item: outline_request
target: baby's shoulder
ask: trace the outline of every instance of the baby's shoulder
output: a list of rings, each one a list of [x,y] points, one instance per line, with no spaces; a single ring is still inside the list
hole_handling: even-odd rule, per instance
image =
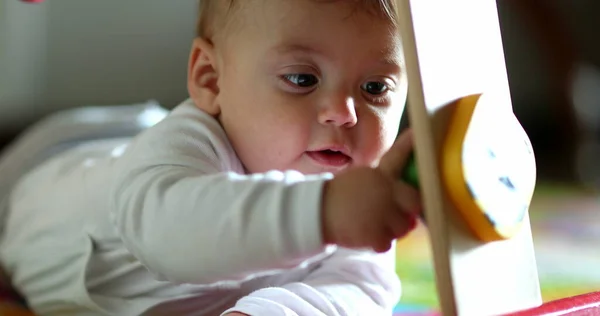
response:
[[[235,152],[224,130],[218,120],[197,107],[191,100],[187,100],[173,109],[164,119],[136,136],[128,146],[125,155],[133,161],[171,161],[171,164],[184,165],[196,165],[200,162],[211,165],[220,170],[243,170]]]
[[[191,139],[208,142],[214,141],[227,138],[226,134],[218,120],[196,106],[193,101],[188,99],[176,107],[162,120],[152,127],[142,133],[143,136],[150,137],[157,141],[175,138]],[[152,136],[147,136],[149,134]]]

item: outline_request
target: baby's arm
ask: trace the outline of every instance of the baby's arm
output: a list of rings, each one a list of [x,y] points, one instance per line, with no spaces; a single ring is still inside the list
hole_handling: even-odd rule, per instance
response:
[[[237,312],[253,316],[258,315],[292,315],[296,316],[323,315],[331,316],[346,315],[391,315],[393,308],[400,296],[400,281],[395,273],[394,246],[390,251],[380,254],[356,251],[341,248],[302,282],[289,284],[279,288],[266,288],[259,290],[240,300],[229,312]]]
[[[325,249],[322,243],[320,221],[320,203],[323,183],[326,179],[321,176],[307,177],[295,172],[276,172],[246,176],[222,170],[236,169],[232,151],[228,150],[224,135],[217,122],[203,117],[195,111],[190,110],[168,118],[134,141],[122,157],[115,161],[112,171],[117,175],[109,197],[112,219],[124,244],[135,257],[160,279],[178,283],[210,284],[221,281],[241,281],[256,274],[294,267],[306,259],[322,253]]]
[[[115,221],[125,244],[137,258],[161,279],[175,282],[209,284],[220,281],[240,281],[252,274],[270,270],[290,268],[324,250],[320,236],[318,206],[320,186],[318,181],[308,181],[296,184],[286,183],[286,178],[294,178],[293,174],[275,173],[250,177],[232,174],[201,175],[188,168],[171,166],[155,166],[129,177],[116,188],[115,201]]]

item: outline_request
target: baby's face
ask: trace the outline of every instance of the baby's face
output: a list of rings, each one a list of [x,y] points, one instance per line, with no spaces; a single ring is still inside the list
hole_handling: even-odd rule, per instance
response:
[[[350,1],[336,1],[330,2],[303,0],[286,1],[268,0],[245,6],[239,13],[240,26],[231,28],[229,37],[219,50],[219,93],[217,99],[221,112],[219,119],[246,169],[250,172],[264,172],[270,170],[296,170],[307,174],[323,172],[337,172],[353,166],[374,166],[395,140],[406,97],[406,78],[403,72],[401,46],[395,30],[388,22],[358,7]]]

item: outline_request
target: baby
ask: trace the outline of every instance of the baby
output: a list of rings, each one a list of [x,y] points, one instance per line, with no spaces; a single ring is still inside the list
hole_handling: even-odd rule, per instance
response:
[[[93,141],[61,153],[22,177],[11,193],[0,258],[13,283],[38,315],[390,315],[400,296],[400,283],[395,273],[394,240],[413,230],[420,207],[419,193],[398,178],[412,148],[410,132],[404,132],[396,139],[408,89],[400,41],[397,35],[394,0],[202,0],[198,36],[193,42],[188,69],[189,99],[180,104],[164,120],[130,140]]]

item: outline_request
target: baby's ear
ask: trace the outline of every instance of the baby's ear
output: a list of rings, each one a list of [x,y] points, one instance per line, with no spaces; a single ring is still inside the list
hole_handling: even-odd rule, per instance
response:
[[[215,52],[213,44],[205,39],[199,38],[195,38],[193,43],[188,66],[188,78],[187,80],[188,92],[195,103],[199,108],[216,117],[220,112],[220,108],[217,102],[217,97],[219,93],[217,63]]]

